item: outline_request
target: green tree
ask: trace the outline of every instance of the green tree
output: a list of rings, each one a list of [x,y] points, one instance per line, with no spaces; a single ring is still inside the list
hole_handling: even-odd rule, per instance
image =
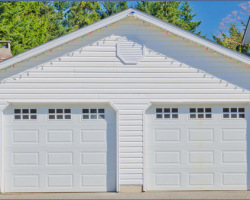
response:
[[[194,8],[190,7],[189,2],[181,2],[183,3],[176,1],[139,1],[137,5],[137,9],[138,9],[154,16],[170,23],[190,31],[194,33],[201,23],[201,21],[197,22],[194,22],[193,19],[197,14],[198,13],[192,14]],[[200,31],[199,33],[196,34],[200,34]]]
[[[100,16],[98,11],[101,9],[100,4],[96,1],[71,1],[69,7],[68,11],[65,14],[66,17],[65,18],[62,23],[66,30],[66,32],[71,32],[80,28],[88,25],[100,20]]]
[[[10,40],[12,43],[12,54],[15,55],[22,52],[44,43],[48,41],[57,37],[62,34],[62,26],[57,19],[57,14],[49,3],[45,2],[37,1],[33,2],[29,1],[7,1],[5,2],[0,2],[0,36],[1,40]]]
[[[246,44],[242,45],[241,40],[242,42],[243,34],[238,28],[237,29],[236,23],[231,23],[228,32],[228,34],[225,34],[221,29],[219,30],[221,35],[221,36],[216,37],[218,36],[213,35],[213,38],[217,43],[222,45],[228,48],[232,49],[241,53],[246,53],[248,52],[249,44]],[[246,24],[242,23],[242,24],[246,26]]]
[[[193,18],[199,13],[192,14],[193,10],[193,7],[190,7],[190,6],[189,2],[185,1],[186,2],[182,2],[182,4],[180,8],[181,12],[180,18],[182,22],[180,26],[181,27],[192,32],[196,32],[197,28],[198,27],[199,27],[202,21],[197,21],[199,22],[193,21]],[[196,33],[199,35],[202,33],[200,32]]]
[[[104,7],[99,11],[101,18],[102,19],[117,13],[118,12],[119,12],[128,8],[128,2],[126,1],[103,1],[105,2],[101,2],[101,6]]]

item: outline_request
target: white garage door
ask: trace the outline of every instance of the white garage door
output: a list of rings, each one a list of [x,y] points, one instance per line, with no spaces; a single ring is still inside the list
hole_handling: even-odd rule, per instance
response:
[[[17,106],[10,106],[5,112],[4,119],[4,132],[5,142],[4,146],[5,156],[4,174],[5,192],[70,192],[93,191],[115,191],[115,114],[111,107],[105,106],[70,106],[66,105],[56,106]]]
[[[147,190],[246,190],[247,171],[246,156],[246,147],[247,107],[231,105],[222,106],[201,105],[195,108],[193,105],[187,106],[176,106],[163,105],[159,106],[153,106],[148,109],[146,116],[146,154]]]

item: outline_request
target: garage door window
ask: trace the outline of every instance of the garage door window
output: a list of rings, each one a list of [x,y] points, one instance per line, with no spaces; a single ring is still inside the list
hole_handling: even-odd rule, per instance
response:
[[[179,117],[178,112],[178,108],[156,108],[156,119],[178,119]]]
[[[36,120],[37,118],[37,110],[35,109],[14,109],[14,120]]]
[[[234,108],[223,108],[223,119],[234,119],[245,118],[245,108],[238,108],[232,107]]]
[[[212,117],[212,108],[190,108],[189,120],[190,119],[211,119]]]
[[[71,109],[48,109],[49,116],[48,119],[51,120],[70,120],[71,118]]]
[[[89,109],[86,108],[82,109],[82,115],[83,113],[82,118],[84,120],[88,120],[88,119],[92,120],[105,119],[105,109],[100,108],[102,109],[93,108]]]

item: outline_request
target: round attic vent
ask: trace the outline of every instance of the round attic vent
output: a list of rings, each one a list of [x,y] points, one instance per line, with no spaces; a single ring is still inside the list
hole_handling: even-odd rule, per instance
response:
[[[137,64],[145,55],[145,51],[146,47],[145,46],[139,37],[135,36],[128,36],[120,39],[117,45],[117,55],[124,63],[129,64]]]

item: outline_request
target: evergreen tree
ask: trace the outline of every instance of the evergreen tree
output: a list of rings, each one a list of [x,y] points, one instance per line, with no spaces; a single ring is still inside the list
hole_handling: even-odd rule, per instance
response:
[[[154,16],[170,23],[190,31],[194,33],[201,23],[201,21],[197,22],[193,22],[193,19],[197,14],[198,13],[192,14],[193,9],[190,6],[188,2],[183,2],[183,3],[176,1],[139,1],[137,5],[137,9],[138,9]],[[200,31],[199,33],[196,34],[200,34]]]
[[[199,27],[199,25],[200,25],[202,21],[197,22],[193,22],[193,18],[199,13],[192,14],[193,10],[193,9],[194,8],[190,7],[189,2],[185,1],[186,2],[182,2],[182,4],[180,8],[181,12],[180,18],[182,21],[181,26],[179,27],[181,27],[192,32],[196,32],[197,27]],[[198,32],[200,33],[197,33],[199,36],[201,32]]]
[[[9,1],[4,2],[0,2],[0,36],[1,40],[10,40],[12,43],[12,54],[15,55],[22,52],[44,43],[48,41],[61,35],[62,27],[60,23],[57,19],[57,13],[51,9],[51,5],[45,2],[33,1],[35,2],[27,1]]]
[[[229,28],[228,35],[226,34],[221,30],[219,30],[221,34],[222,37],[221,38],[214,35],[213,34],[213,38],[217,43],[222,45],[228,48],[232,49],[241,53],[246,53],[248,52],[249,44],[245,44],[243,46],[241,42],[244,34],[237,28],[236,23],[231,23]],[[244,25],[243,22],[242,24]],[[245,25],[246,27],[246,24]]]
[[[99,3],[96,1],[71,1],[69,6],[69,10],[65,13],[66,17],[63,22],[64,27],[66,28],[66,32],[71,32],[80,28],[88,25],[100,20],[100,17],[98,12],[100,9],[101,8]]]
[[[119,12],[128,8],[128,2],[126,1],[105,1],[101,3],[101,4],[103,8],[99,12],[101,16],[101,20],[102,19],[117,13],[118,12]]]

